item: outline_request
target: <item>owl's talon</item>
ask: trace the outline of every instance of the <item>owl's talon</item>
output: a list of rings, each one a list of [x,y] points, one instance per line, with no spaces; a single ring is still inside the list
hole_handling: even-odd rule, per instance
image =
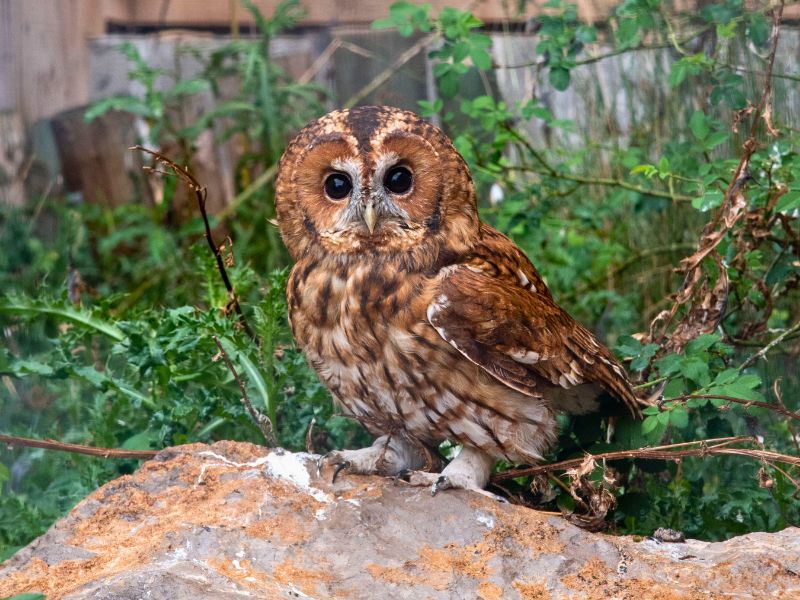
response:
[[[435,496],[439,490],[446,489],[450,487],[450,481],[447,476],[441,475],[433,484],[431,488],[431,496]]]
[[[350,468],[352,466],[350,461],[344,460],[344,461],[336,463],[331,482],[333,484],[335,483],[338,476],[342,470]]]

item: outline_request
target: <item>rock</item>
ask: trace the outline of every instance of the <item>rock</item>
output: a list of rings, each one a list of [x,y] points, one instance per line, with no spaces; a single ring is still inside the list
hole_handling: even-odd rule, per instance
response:
[[[317,476],[313,456],[263,448],[245,443],[220,442],[210,446],[198,444],[167,449],[132,474],[110,482],[90,495],[41,537],[0,566],[0,598],[26,592],[43,592],[48,599],[119,599],[364,598],[599,599],[800,598],[800,529],[790,528],[775,534],[754,533],[716,544],[687,539],[684,543],[668,543],[591,533],[574,527],[558,516],[500,502],[470,492],[447,490],[432,498],[428,491],[386,478],[341,475],[335,484]]]

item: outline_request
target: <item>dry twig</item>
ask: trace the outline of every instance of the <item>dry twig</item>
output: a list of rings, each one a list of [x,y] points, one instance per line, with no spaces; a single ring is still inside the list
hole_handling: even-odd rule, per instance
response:
[[[692,441],[648,448],[615,451],[565,460],[555,463],[510,470],[494,474],[491,481],[500,481],[511,478],[526,476],[533,476],[554,471],[564,471],[577,468],[590,458],[597,462],[603,460],[608,461],[630,459],[663,460],[677,460],[689,457],[703,457],[715,455],[734,455],[745,456],[769,463],[784,463],[800,468],[800,457],[796,457],[759,449],[730,447],[734,444],[746,443],[760,445],[755,438],[748,436],[739,436]]]
[[[241,391],[241,401],[246,408],[250,416],[264,437],[270,447],[277,447],[277,441],[274,432],[273,424],[267,415],[263,414],[255,408],[250,400],[244,383],[235,368],[227,353],[216,336],[211,336],[219,351],[219,355],[223,360],[233,376]]]
[[[782,405],[777,405],[765,402],[734,397],[726,395],[712,394],[688,394],[661,401],[660,404],[671,403],[684,403],[692,399],[702,399],[721,400],[730,403],[740,404],[746,407],[753,406],[770,410],[782,415],[790,419],[800,420],[800,414],[791,411]]]
[[[233,307],[238,316],[239,322],[244,330],[251,339],[258,340],[247,322],[238,299],[226,270],[225,261],[222,255],[220,246],[214,241],[206,208],[207,189],[203,186],[184,168],[162,154],[139,145],[129,148],[150,154],[157,163],[161,163],[167,167],[186,185],[195,193],[205,230],[205,237],[215,258],[218,270],[229,297],[229,305]],[[142,168],[148,172],[168,175],[171,173],[151,167],[146,166]]]
[[[682,260],[678,271],[684,273],[684,281],[674,300],[672,307],[656,316],[652,323],[646,342],[660,343],[665,351],[680,352],[687,343],[702,334],[713,332],[717,327],[725,311],[728,295],[728,283],[727,270],[716,250],[728,233],[746,212],[747,200],[744,193],[751,177],[749,171],[750,161],[758,146],[756,137],[760,120],[764,121],[768,133],[774,133],[770,120],[772,93],[772,75],[779,37],[779,27],[783,12],[784,1],[773,12],[771,43],[764,89],[757,107],[747,109],[753,116],[748,136],[743,145],[743,153],[728,187],[721,207],[715,218],[707,224],[701,237],[696,252]],[[711,287],[709,277],[701,267],[707,257],[715,261],[719,275],[716,282]],[[679,310],[683,305],[688,305],[688,309],[671,333],[667,336],[667,329]]]
[[[105,458],[136,459],[150,459],[156,456],[160,451],[154,450],[134,450],[107,448],[102,448],[63,442],[48,439],[44,440],[25,438],[16,436],[0,435],[0,443],[4,443],[10,446],[32,447],[80,454]]]

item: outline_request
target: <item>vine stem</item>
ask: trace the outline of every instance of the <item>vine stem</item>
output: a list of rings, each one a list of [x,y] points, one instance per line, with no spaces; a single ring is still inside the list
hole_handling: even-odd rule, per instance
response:
[[[500,481],[512,478],[550,473],[554,471],[564,471],[580,467],[586,460],[607,461],[630,459],[663,460],[677,460],[690,457],[703,457],[717,455],[732,455],[745,456],[769,463],[782,463],[800,467],[800,458],[761,449],[730,447],[734,444],[748,443],[761,446],[755,438],[748,436],[739,436],[698,440],[655,447],[616,451],[597,454],[587,454],[583,456],[554,463],[499,472],[492,476],[492,481]]]
[[[533,156],[546,172],[550,176],[554,178],[586,185],[597,185],[621,188],[643,194],[677,201],[688,202],[693,201],[693,197],[682,194],[648,188],[634,184],[622,179],[599,177],[591,177],[561,172],[555,169],[530,143],[525,137],[511,127],[505,126],[505,130],[520,143],[524,146],[527,152]],[[508,169],[537,172],[531,167],[522,167],[516,166]]]

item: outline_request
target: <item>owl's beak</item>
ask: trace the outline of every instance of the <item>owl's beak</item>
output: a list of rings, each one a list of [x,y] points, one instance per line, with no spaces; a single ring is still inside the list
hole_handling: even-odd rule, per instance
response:
[[[377,214],[374,207],[371,202],[366,205],[363,215],[363,219],[369,231],[370,235],[372,235],[374,231],[375,226],[377,219]]]

